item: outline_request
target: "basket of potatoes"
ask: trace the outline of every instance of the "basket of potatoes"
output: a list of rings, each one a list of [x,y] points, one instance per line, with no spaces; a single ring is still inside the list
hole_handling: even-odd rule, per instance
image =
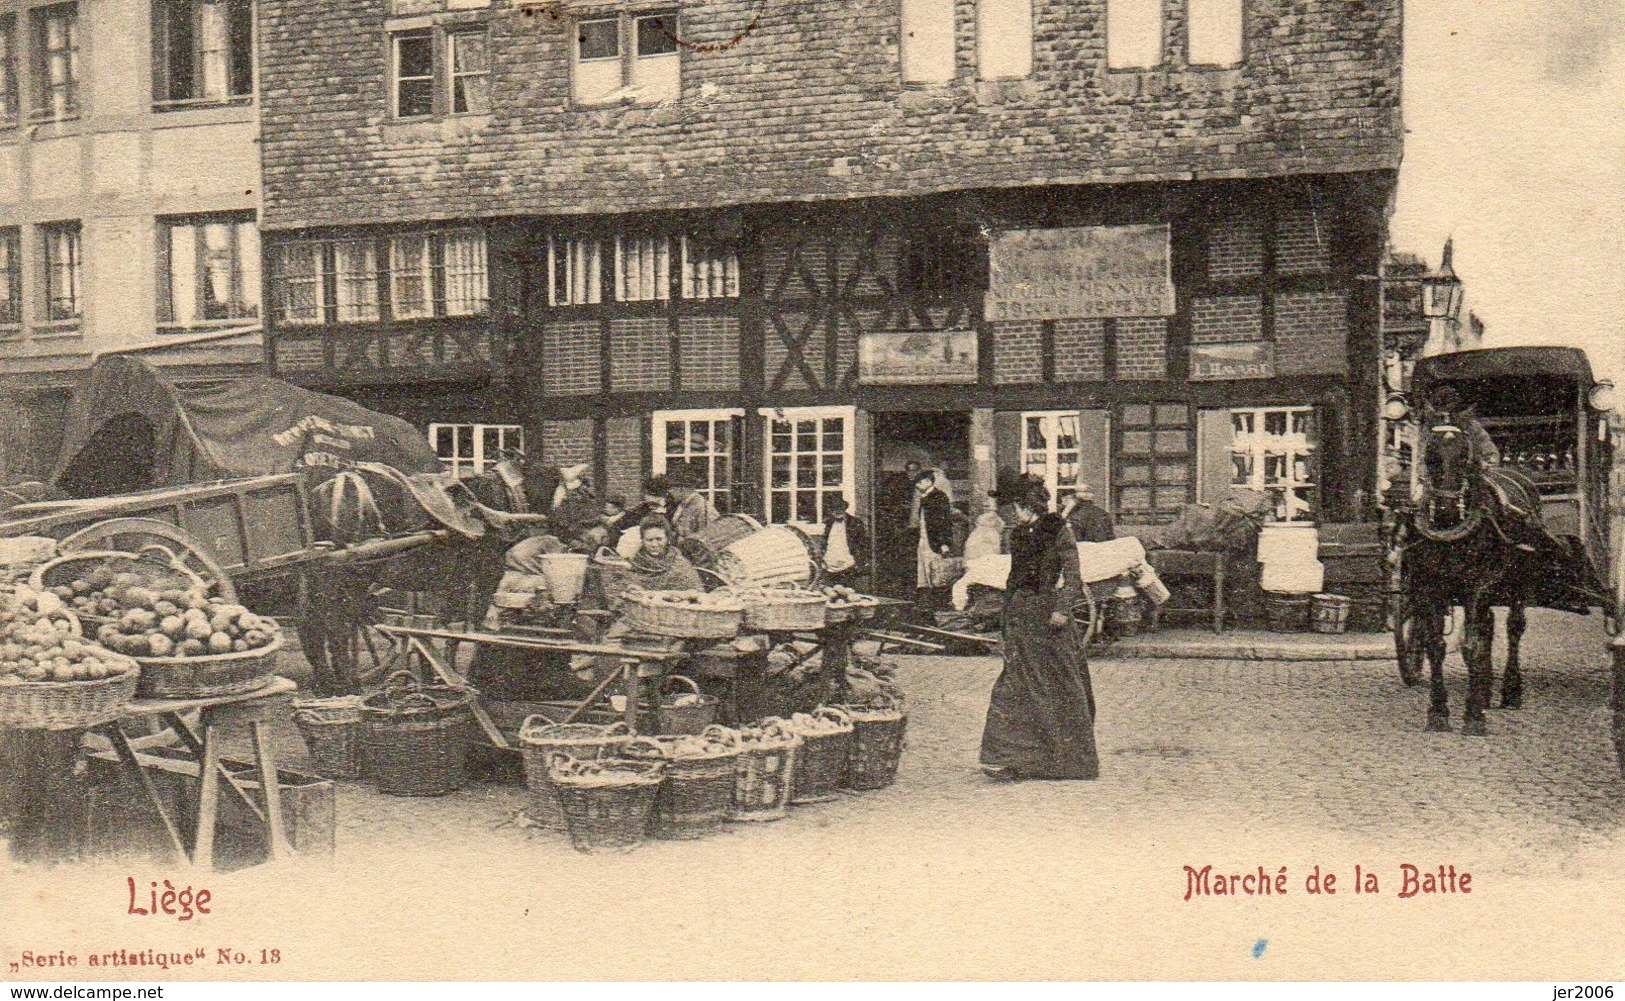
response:
[[[113,653],[83,638],[79,621],[55,595],[19,585],[0,592],[0,727],[15,729],[66,730],[91,727],[114,720],[135,697],[140,667],[130,658]]]
[[[115,619],[98,627],[95,640],[101,645],[132,658],[142,667],[138,695],[143,698],[206,698],[242,694],[262,688],[276,677],[277,655],[283,645],[279,627],[272,619],[256,615],[241,605],[195,592],[185,593],[140,591],[126,596]]]

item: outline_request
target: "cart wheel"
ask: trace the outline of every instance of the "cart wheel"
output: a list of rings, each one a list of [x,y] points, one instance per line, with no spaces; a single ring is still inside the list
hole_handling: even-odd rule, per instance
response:
[[[1080,632],[1083,645],[1087,647],[1093,644],[1099,636],[1103,627],[1103,608],[1095,599],[1089,587],[1085,585],[1082,590],[1082,599],[1074,604],[1072,611]]]
[[[59,544],[58,549],[64,553],[100,550],[110,550],[135,553],[149,545],[161,546],[173,553],[183,564],[212,585],[217,594],[226,601],[235,603],[238,597],[228,574],[195,536],[169,523],[151,518],[132,517],[111,519],[93,524],[64,538]]]

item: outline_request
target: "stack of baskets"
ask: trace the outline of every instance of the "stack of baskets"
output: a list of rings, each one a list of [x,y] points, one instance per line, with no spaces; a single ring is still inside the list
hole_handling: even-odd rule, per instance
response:
[[[644,761],[616,758],[593,760],[578,760],[565,753],[553,752],[548,759],[549,780],[557,790],[557,797],[575,849],[588,853],[631,850],[644,840],[657,794],[664,777],[665,763],[657,760]]]
[[[895,780],[903,749],[907,718],[900,695],[890,690],[858,704],[849,704],[838,707],[847,714],[854,725],[846,787],[857,790],[873,790],[891,785]]]
[[[550,761],[555,754],[563,754],[575,761],[594,761],[616,757],[633,735],[624,722],[607,725],[584,723],[556,724],[541,716],[530,716],[520,727],[518,741],[523,759],[526,785],[532,796],[528,812],[531,821],[545,829],[564,831],[567,827],[566,817],[550,773]]]
[[[717,572],[734,586],[770,587],[813,580],[815,569],[808,542],[804,536],[787,525],[770,525],[730,544],[717,555]]]
[[[311,760],[311,768],[321,777],[334,780],[355,780],[363,777],[365,771],[363,749],[364,745],[359,696],[338,696],[326,698],[295,699],[292,704],[293,719],[307,746]]]
[[[729,819],[739,821],[772,821],[786,817],[798,755],[804,742],[781,718],[770,717],[754,725],[740,729],[740,751],[736,760],[734,793]]]
[[[657,795],[650,828],[654,836],[665,839],[696,839],[717,832],[732,810],[736,779],[736,762],[741,748],[739,732],[725,727],[709,726],[699,735],[633,738],[623,749],[624,755],[637,760],[664,762],[664,777]]]
[[[820,705],[812,714],[795,713],[788,722],[788,729],[802,738],[803,744],[794,772],[790,802],[794,804],[825,802],[838,798],[840,789],[846,785],[854,731],[851,718],[844,710]]]
[[[745,604],[735,597],[721,593],[629,590],[624,594],[623,617],[634,632],[650,635],[690,639],[728,639],[738,634],[743,623]]]
[[[359,710],[364,727],[364,751],[373,782],[380,792],[393,795],[436,796],[453,792],[466,784],[468,746],[474,724],[469,691],[442,685],[421,685],[410,672],[400,671],[390,677],[382,691],[362,700]]]

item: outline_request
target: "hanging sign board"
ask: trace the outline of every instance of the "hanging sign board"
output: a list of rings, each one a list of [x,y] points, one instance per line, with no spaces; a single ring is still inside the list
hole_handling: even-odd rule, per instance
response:
[[[867,332],[861,335],[859,346],[859,382],[868,385],[935,384],[942,383],[976,383],[978,375],[977,335],[974,330],[939,330],[941,331]]]
[[[1245,343],[1194,345],[1190,348],[1190,379],[1194,381],[1236,380],[1273,377],[1276,373],[1271,343],[1266,342],[1249,342]]]
[[[984,306],[986,320],[1003,320],[1131,317],[1172,315],[1175,310],[1170,264],[1170,230],[1166,224],[1016,230],[999,233],[990,245],[990,283]]]

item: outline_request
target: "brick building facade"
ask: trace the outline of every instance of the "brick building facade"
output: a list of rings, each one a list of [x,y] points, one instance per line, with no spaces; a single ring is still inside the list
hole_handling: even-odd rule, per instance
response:
[[[547,462],[591,461],[610,490],[633,495],[646,472],[684,461],[705,469],[720,506],[810,522],[836,493],[884,519],[885,474],[914,454],[944,466],[961,490],[983,490],[1001,465],[1042,471],[1061,492],[1084,479],[1128,522],[1158,521],[1235,483],[1270,489],[1291,520],[1357,518],[1372,501],[1378,443],[1380,312],[1378,274],[1402,138],[1398,99],[1401,21],[1398,0],[952,0],[774,5],[752,0],[626,5],[607,0],[530,5],[490,0],[262,0],[259,9],[270,364],[280,376],[346,393],[425,425],[450,463],[466,469],[518,435]]]

